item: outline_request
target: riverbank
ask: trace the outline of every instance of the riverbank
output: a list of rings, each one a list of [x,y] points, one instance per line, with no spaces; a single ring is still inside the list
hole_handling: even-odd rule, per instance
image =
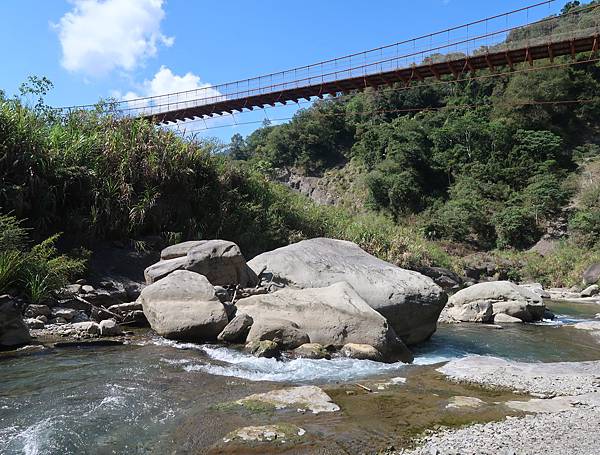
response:
[[[543,364],[512,362],[501,359],[477,356],[452,361],[437,369],[451,380],[462,383],[478,384],[487,387],[500,387],[540,397],[528,400],[505,403],[509,408],[529,413],[522,417],[509,417],[501,421],[474,425],[463,428],[446,430],[419,439],[419,448],[397,452],[403,455],[437,454],[442,455],[459,454],[540,454],[557,455],[566,453],[591,455],[599,452],[600,436],[597,430],[600,424],[600,362],[567,362]]]
[[[258,358],[231,347],[170,341],[156,336],[149,329],[135,329],[123,336],[124,345],[110,346],[47,348],[33,355],[0,359],[5,374],[0,385],[0,444],[7,454],[36,453],[81,453],[93,446],[96,451],[162,453],[246,454],[250,453],[297,454],[363,454],[388,453],[412,447],[425,454],[433,444],[440,453],[487,453],[488,448],[498,455],[502,442],[523,442],[523,452],[516,446],[505,445],[519,454],[541,453],[530,448],[572,432],[575,443],[581,437],[581,453],[591,453],[584,444],[585,425],[595,425],[596,408],[589,398],[600,357],[600,344],[588,331],[574,329],[569,321],[593,318],[594,306],[563,302],[549,308],[559,316],[556,322],[539,324],[506,324],[502,330],[485,328],[480,324],[441,324],[433,338],[415,351],[414,365],[339,358],[331,360]],[[253,398],[249,407],[232,405],[251,395],[283,390],[304,385],[318,386],[340,410],[316,414],[301,405],[280,409],[257,404]],[[547,388],[519,387],[508,379],[498,384],[491,379],[504,376],[466,362],[474,352],[484,359],[499,357],[513,365],[533,365],[527,384],[550,384]],[[539,367],[567,359],[582,362],[582,373],[559,380]],[[558,413],[528,415],[527,406],[541,402],[569,408]],[[482,370],[478,381],[457,376],[453,381],[443,372],[462,364],[469,375]],[[543,392],[545,396],[571,394],[579,404],[538,398]],[[508,371],[505,377],[525,380],[521,370]],[[570,447],[568,439],[558,440],[558,448]],[[551,429],[565,418],[564,428]],[[459,448],[460,441],[472,444]],[[564,364],[571,368],[579,363]]]

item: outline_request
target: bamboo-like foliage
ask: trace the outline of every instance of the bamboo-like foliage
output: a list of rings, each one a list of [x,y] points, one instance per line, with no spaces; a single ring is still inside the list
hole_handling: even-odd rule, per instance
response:
[[[268,181],[257,168],[239,166],[226,157],[212,153],[217,147],[212,141],[185,140],[171,132],[157,128],[144,120],[117,117],[109,111],[75,112],[62,118],[31,110],[13,100],[0,100],[0,207],[25,221],[39,239],[61,230],[67,235],[86,236],[90,239],[132,240],[136,246],[146,236],[161,236],[168,242],[202,238],[222,238],[236,241],[248,257],[304,238],[327,236],[353,240],[371,252],[400,265],[430,264],[449,265],[447,255],[415,233],[410,233],[383,216],[356,217],[341,209],[316,206],[306,198]],[[32,275],[31,280],[37,287],[43,287],[44,276]]]

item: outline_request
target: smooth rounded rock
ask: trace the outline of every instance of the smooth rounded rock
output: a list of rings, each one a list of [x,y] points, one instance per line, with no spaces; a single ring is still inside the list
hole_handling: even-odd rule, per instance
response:
[[[589,286],[581,292],[581,297],[592,297],[597,295],[600,294],[600,287],[596,284]]]
[[[589,266],[583,273],[583,284],[587,286],[600,282],[600,263],[594,263]]]
[[[254,272],[248,266],[238,246],[233,242],[222,240],[208,240],[206,241],[199,241],[194,245],[186,241],[186,246],[176,250],[180,246],[176,245],[171,247],[171,253],[166,252],[164,256],[171,259],[162,260],[146,269],[144,273],[147,284],[151,284],[178,270],[192,271],[205,276],[211,284],[224,286],[229,285],[238,285],[242,287],[256,286],[258,279]],[[175,251],[179,254],[186,252],[185,256],[177,256]]]
[[[474,322],[491,322],[491,316],[488,320],[489,311],[491,305],[493,315],[503,313],[526,322],[534,322],[542,319],[546,308],[540,296],[525,288],[509,281],[494,281],[476,284],[460,291],[449,298],[448,305],[448,314],[452,317],[462,314],[463,318],[458,320]],[[485,314],[473,310],[486,308]],[[469,315],[473,318],[469,319]]]
[[[261,321],[268,319],[291,321],[294,325],[307,334],[311,343],[319,343],[325,346],[331,345],[339,348],[348,343],[367,344],[374,346],[389,360],[413,361],[412,354],[401,341],[383,316],[368,305],[352,286],[345,282],[340,282],[327,287],[302,289],[286,288],[273,293],[253,296],[239,300],[236,305],[239,311],[249,314],[255,320],[247,340],[252,340],[259,329]]]
[[[228,322],[224,307],[216,296],[214,289],[206,277],[197,273],[182,270],[176,271],[164,278],[144,288],[138,300],[142,304],[144,313],[151,326],[158,334],[167,338],[194,341],[211,341],[216,340],[218,334],[224,329]]]
[[[344,345],[341,351],[341,354],[347,357],[362,360],[382,361],[382,356],[380,352],[374,347],[370,345],[362,344],[349,343],[349,344]]]
[[[275,342],[268,340],[261,341],[251,341],[247,343],[244,349],[251,354],[257,357],[274,358],[279,356],[280,354],[279,346]]]
[[[252,317],[244,313],[239,313],[232,319],[218,336],[218,340],[233,343],[245,343],[249,331],[254,321]]]
[[[279,319],[262,318],[254,322],[251,327],[247,337],[247,342],[269,340],[274,342],[278,345],[280,349],[294,349],[310,341],[309,335],[299,328],[297,324],[289,320]]]
[[[402,269],[369,254],[353,242],[324,238],[317,238],[303,241],[262,254],[249,261],[248,265],[265,279],[277,284],[299,288],[324,288],[340,282],[349,283],[363,300],[370,306],[384,316],[400,338],[408,345],[418,343],[428,339],[435,332],[438,317],[448,297],[432,279],[417,272]]]
[[[99,323],[100,329],[100,336],[114,336],[119,335],[123,332],[118,324],[112,319],[103,320]]]
[[[315,359],[330,359],[331,357],[330,353],[326,350],[324,346],[318,343],[307,343],[300,346],[293,351],[295,355],[302,358]]]
[[[503,313],[498,313],[494,315],[493,321],[495,324],[510,323],[522,323],[524,322],[520,319]]]

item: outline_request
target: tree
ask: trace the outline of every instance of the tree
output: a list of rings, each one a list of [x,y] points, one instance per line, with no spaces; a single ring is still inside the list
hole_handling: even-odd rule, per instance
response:
[[[31,95],[38,96],[37,100],[34,106],[34,110],[39,111],[44,111],[50,109],[45,103],[44,98],[55,85],[47,78],[33,75],[28,77],[27,82],[22,83],[19,88],[20,96],[25,97]]]
[[[245,141],[242,135],[237,133],[232,136],[230,143],[227,147],[227,152],[232,159],[237,160],[247,160],[251,155],[251,150],[247,146]]]
[[[522,207],[514,206],[509,206],[494,216],[494,221],[497,237],[497,247],[502,248],[513,247],[519,249],[530,247],[539,237],[539,233],[536,226],[535,220],[531,215],[528,210]]]
[[[561,10],[561,14],[564,14],[562,15],[569,13],[572,9],[580,6],[581,5],[580,1],[576,0],[575,1],[571,1],[567,2],[563,8]]]

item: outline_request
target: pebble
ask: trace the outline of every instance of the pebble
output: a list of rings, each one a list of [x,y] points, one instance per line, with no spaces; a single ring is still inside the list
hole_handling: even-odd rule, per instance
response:
[[[600,395],[596,387],[596,382],[600,373],[600,361],[583,362],[536,364],[508,361],[496,358],[473,356],[449,362],[438,370],[453,380],[496,387],[506,387],[544,399],[532,399],[530,403],[515,402],[521,404],[536,404],[539,409],[531,411],[536,413],[520,417],[508,416],[504,421],[476,424],[458,429],[447,429],[417,440],[418,448],[396,452],[397,455],[427,455],[435,452],[441,455],[529,455],[594,455],[600,453]],[[564,406],[550,406],[554,402],[565,402]],[[569,398],[564,395],[578,396]]]
[[[422,445],[416,449],[397,452],[398,455],[427,455],[433,453],[444,455],[459,453],[463,455],[471,454],[484,455],[516,454],[555,455],[596,455],[600,446],[600,412],[597,408],[589,409],[577,408],[579,409],[557,413],[543,413],[517,418],[509,418],[503,421],[476,425],[456,430],[446,430],[422,440]]]

